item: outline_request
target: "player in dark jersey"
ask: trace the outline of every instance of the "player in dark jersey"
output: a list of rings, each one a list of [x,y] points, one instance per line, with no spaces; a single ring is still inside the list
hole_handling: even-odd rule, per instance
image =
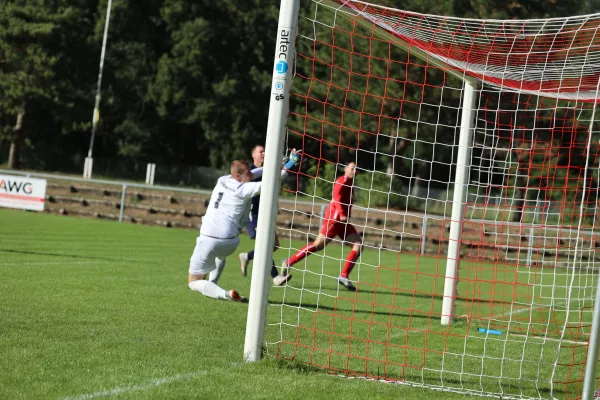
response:
[[[352,245],[352,249],[347,258],[343,269],[338,279],[338,283],[355,292],[356,288],[348,278],[362,250],[362,240],[355,227],[348,222],[351,212],[353,197],[353,180],[355,175],[356,165],[354,162],[349,162],[344,169],[344,175],[337,179],[334,185],[332,199],[325,212],[320,233],[314,242],[304,247],[291,257],[283,262],[284,271],[310,254],[321,250],[334,238],[338,236],[346,243]]]
[[[256,233],[259,209],[260,196],[256,196],[252,198],[248,223],[246,225],[247,232],[251,240],[256,239]],[[264,146],[260,145],[253,146],[251,155],[253,160],[251,164],[251,169],[262,167],[264,162],[265,152]],[[276,286],[280,286],[286,283],[291,277],[291,275],[284,273],[280,275],[273,260],[271,271],[271,276],[273,279],[273,284]],[[249,252],[239,254],[239,255],[242,276],[247,276],[247,267],[254,257],[254,249]],[[279,248],[279,239],[277,233],[275,233],[274,246],[274,251]],[[263,177],[255,179],[255,181],[261,181]],[[286,270],[282,272],[288,272]]]

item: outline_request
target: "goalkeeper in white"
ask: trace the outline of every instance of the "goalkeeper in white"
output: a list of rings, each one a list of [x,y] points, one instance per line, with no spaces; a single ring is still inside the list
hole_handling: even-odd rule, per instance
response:
[[[260,194],[262,182],[251,182],[262,175],[262,168],[251,170],[248,162],[237,160],[231,163],[231,175],[220,177],[212,193],[206,213],[203,218],[199,236],[196,241],[196,245],[190,260],[188,280],[188,285],[191,290],[199,292],[208,297],[242,302],[246,300],[235,290],[227,291],[218,286],[218,280],[225,266],[226,258],[235,251],[239,243],[239,234],[247,222],[252,197]],[[294,149],[282,172],[283,177],[287,169],[291,169],[299,163],[300,155]]]

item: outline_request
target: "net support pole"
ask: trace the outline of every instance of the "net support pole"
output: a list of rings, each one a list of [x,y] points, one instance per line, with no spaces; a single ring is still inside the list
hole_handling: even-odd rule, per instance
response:
[[[120,207],[119,218],[119,222],[122,222],[124,218],[124,212],[126,197],[127,184],[123,184],[122,189],[122,193]]]
[[[420,255],[424,255],[426,251],[427,233],[427,228],[428,220],[427,216],[423,216],[422,227],[421,244]]]
[[[587,360],[585,368],[584,381],[582,393],[582,400],[591,400],[595,398],[594,394],[597,388],[597,383],[596,372],[597,368],[598,352],[600,345],[600,296],[600,278],[597,279],[596,292],[592,320],[589,343],[587,354]]]
[[[600,347],[600,277],[598,277],[596,284],[596,292],[592,318],[592,323],[589,340],[582,393],[582,400],[592,400],[596,398],[595,393],[597,389],[597,378],[596,374]],[[596,115],[597,107],[595,107],[592,114],[588,131],[588,137],[587,150],[588,156],[591,152],[592,125]],[[595,91],[597,96],[600,92],[600,81]],[[583,215],[584,200],[580,203],[581,213]],[[574,258],[573,267],[576,267],[577,251]],[[588,166],[586,161],[586,170]],[[579,234],[576,239],[579,240]],[[581,228],[581,220],[580,225]]]
[[[474,115],[476,82],[465,78],[463,89],[462,113],[460,131],[453,197],[448,249],[444,288],[444,295],[442,307],[441,325],[448,325],[452,323],[455,314],[456,288],[458,280],[458,272],[460,253],[460,240],[462,229],[465,202],[467,191],[467,180],[470,163],[470,147],[472,139]]]
[[[294,44],[297,31],[298,15],[300,0],[281,0],[275,55],[265,149],[266,156],[263,171],[261,195],[259,206],[260,210],[257,222],[258,226],[255,247],[255,255],[252,274],[244,349],[244,361],[249,362],[256,362],[261,359],[266,317],[266,310],[270,285],[269,272],[271,268],[277,207],[277,202],[280,186],[280,173],[289,101],[289,88],[291,84],[294,61]]]

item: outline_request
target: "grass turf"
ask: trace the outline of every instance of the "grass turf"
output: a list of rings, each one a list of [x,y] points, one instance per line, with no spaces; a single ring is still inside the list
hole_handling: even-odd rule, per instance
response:
[[[442,290],[436,259],[416,261],[415,256],[389,252],[365,251],[360,269],[359,293],[339,292],[335,280],[340,263],[334,258],[313,256],[298,264],[289,287],[271,291],[267,335],[269,356],[261,363],[249,365],[242,362],[247,305],[208,299],[187,289],[187,268],[197,232],[107,222],[0,209],[0,291],[2,299],[0,322],[0,398],[221,398],[237,396],[248,398],[392,398],[425,399],[437,394],[431,390],[330,376],[313,365],[324,367],[334,374],[346,370],[411,380],[472,390],[504,391],[547,396],[547,382],[528,382],[542,363],[554,362],[557,348],[534,343],[534,339],[493,340],[472,332],[477,326],[463,321],[448,329],[439,325],[440,297],[431,295]],[[251,279],[240,276],[236,257],[232,256],[220,282],[224,288],[235,288],[247,296]],[[504,296],[501,292],[479,302],[459,301],[458,309],[486,308],[478,314],[493,313],[496,306],[504,310],[506,303],[489,301]],[[467,280],[467,297],[492,291]],[[516,285],[515,295],[531,296],[531,284]],[[580,361],[580,352],[570,352],[563,361],[573,363]],[[239,250],[249,250],[253,245],[244,235]],[[563,390],[574,390],[561,385],[557,397],[574,397]],[[463,394],[443,393],[445,399],[465,398]],[[276,361],[274,354],[297,362]],[[547,367],[538,375],[549,380]],[[275,257],[284,258],[288,253],[281,249]],[[297,249],[302,243],[283,241]],[[329,256],[342,248],[331,246]],[[561,382],[560,372],[554,381]]]

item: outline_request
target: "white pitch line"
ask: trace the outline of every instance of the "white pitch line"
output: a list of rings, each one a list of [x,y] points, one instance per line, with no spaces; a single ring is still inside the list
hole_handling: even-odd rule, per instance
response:
[[[589,342],[576,341],[568,340],[565,339],[561,340],[552,338],[533,335],[527,335],[512,333],[510,333],[510,335],[519,337],[523,337],[529,339],[538,339],[544,341],[550,341],[562,343],[568,343],[581,345],[585,345]]]
[[[76,265],[89,264],[99,264],[108,263],[108,260],[92,260],[90,261],[75,261],[53,262],[41,262],[19,263],[0,263],[0,266],[36,266],[55,265],[72,264]]]
[[[513,312],[513,311],[492,317],[491,319],[495,319],[507,316],[507,317],[527,311],[531,311],[532,312],[536,309],[547,307],[546,308],[565,306],[568,302],[559,302],[559,303],[548,305],[536,305],[529,308],[523,308]],[[509,332],[510,335],[527,338],[536,339],[547,341],[563,342],[567,343],[583,345],[587,344],[587,342],[575,341],[564,339],[562,340],[534,335],[526,335],[514,333]]]
[[[146,384],[121,387],[114,388],[109,390],[92,393],[66,397],[62,400],[86,400],[126,393],[149,390],[165,384],[180,380],[191,378],[201,375],[206,375],[209,371],[201,371],[193,373],[180,374],[169,377],[155,379]]]
[[[537,305],[531,308],[523,308],[516,311],[512,311],[498,315],[494,315],[489,319],[498,319],[504,317],[509,317],[513,315],[528,311],[532,311],[534,309],[545,307],[558,307],[567,304],[564,302],[559,303],[552,305]],[[401,329],[400,333],[396,332],[389,335],[390,339],[406,335],[405,331]],[[468,315],[460,315],[455,318],[464,318],[468,319],[471,317]],[[411,332],[412,335],[417,332]],[[566,340],[562,340],[565,342],[570,342]],[[574,343],[581,343],[579,342],[571,342]],[[423,333],[425,332],[420,332]]]
[[[513,315],[528,311],[530,312],[534,309],[532,308],[522,308],[516,311],[512,311],[493,316],[492,317],[491,319],[494,319],[504,317],[509,317]],[[539,306],[541,307],[535,307],[537,308],[541,308],[544,306]]]

